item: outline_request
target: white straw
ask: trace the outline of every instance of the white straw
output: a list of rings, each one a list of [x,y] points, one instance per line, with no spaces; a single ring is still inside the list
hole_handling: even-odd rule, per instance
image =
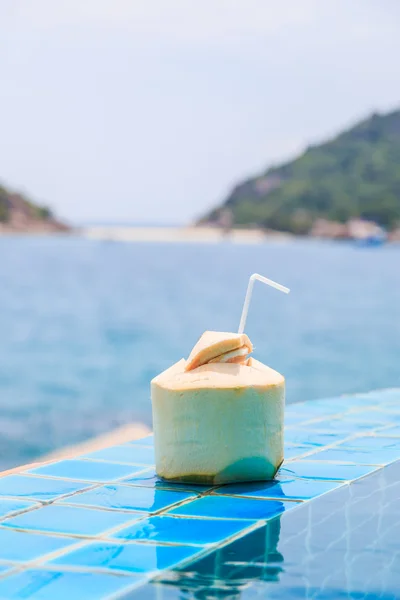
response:
[[[267,278],[256,273],[255,273],[250,276],[246,294],[239,326],[238,333],[243,333],[245,327],[254,284],[256,280],[260,281],[274,288],[287,294],[291,291],[286,287]]]

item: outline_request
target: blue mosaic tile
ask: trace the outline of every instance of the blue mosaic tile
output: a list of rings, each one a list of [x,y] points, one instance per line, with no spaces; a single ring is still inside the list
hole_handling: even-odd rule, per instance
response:
[[[135,486],[154,487],[161,489],[192,491],[201,493],[211,489],[213,486],[190,484],[179,482],[176,483],[163,480],[156,475],[154,468],[142,472],[137,475],[123,479],[120,483],[131,484]]]
[[[74,598],[81,600],[102,600],[113,594],[120,593],[127,590],[137,582],[137,578],[133,577],[102,574],[67,572],[53,570],[37,569],[14,574],[0,580],[0,598],[10,600],[14,599],[37,600],[70,600]]]
[[[0,575],[2,575],[6,572],[10,570],[12,567],[13,566],[9,565],[0,564]]]
[[[348,423],[355,423],[359,427],[364,427],[366,426],[370,428],[377,426],[387,425],[397,421],[395,414],[391,414],[380,410],[369,410],[355,413],[351,413],[343,417],[343,423],[347,426]]]
[[[400,425],[398,426],[390,427],[376,432],[376,436],[381,436],[388,437],[386,436],[395,437],[400,437]]]
[[[2,522],[2,526],[12,528],[46,532],[70,534],[74,535],[89,536],[99,535],[112,528],[133,521],[135,517],[140,518],[138,513],[121,512],[90,509],[80,507],[60,505],[49,505],[7,520]]]
[[[369,466],[365,466],[349,464],[336,464],[328,462],[305,460],[300,460],[283,464],[285,465],[280,469],[279,474],[287,476],[314,479],[344,481],[348,481],[356,479],[374,471],[377,467]]]
[[[172,514],[195,517],[208,517],[220,519],[242,519],[255,520],[269,519],[297,505],[294,501],[285,503],[277,501],[217,496],[206,496],[176,508],[169,511],[168,514]]]
[[[293,403],[286,406],[285,411],[285,415],[295,415],[301,418],[315,418],[315,415],[320,413],[317,407],[317,414],[309,402],[304,402],[302,403]]]
[[[81,456],[81,458],[88,458],[97,460],[101,460],[134,465],[152,466],[155,462],[154,453],[154,449],[150,447],[135,445],[129,443],[124,445],[118,445],[108,448],[106,448]]]
[[[322,415],[327,413],[323,412],[328,408],[332,409],[331,415],[335,410],[338,412],[345,412],[357,410],[367,409],[374,405],[378,405],[382,401],[382,397],[377,397],[377,394],[367,393],[343,395],[341,396],[307,401],[302,404],[312,410],[320,410]],[[297,403],[289,406],[297,407]]]
[[[335,431],[342,437],[346,437],[357,434],[366,430],[371,430],[371,427],[383,427],[389,423],[384,420],[379,422],[377,421],[372,424],[370,421],[362,421],[358,418],[344,420],[344,416],[343,418],[332,418],[314,422],[305,426],[312,435],[312,431],[321,432],[326,432]],[[287,432],[289,436],[290,434],[289,428]],[[358,413],[354,413],[355,416]],[[286,429],[285,431],[285,437],[286,435]]]
[[[90,484],[84,484],[79,482],[67,481],[57,479],[20,475],[16,474],[6,476],[0,479],[0,496],[11,496],[21,498],[33,499],[41,501],[49,501],[74,492],[88,488]]]
[[[309,457],[312,460],[317,460],[339,462],[347,462],[359,465],[386,465],[400,458],[400,447],[395,448],[381,449],[376,448],[374,449],[337,447],[319,452]]]
[[[344,442],[336,447],[340,448],[365,449],[372,451],[379,450],[394,449],[398,449],[400,452],[400,439],[396,437],[391,437],[389,436],[383,437],[383,431],[381,436],[366,436],[358,437],[347,442]]]
[[[41,505],[34,502],[30,502],[18,500],[0,498],[0,519],[21,511],[40,506]]]
[[[285,448],[290,444],[300,446],[304,445],[316,448],[338,443],[352,435],[355,437],[356,433],[345,433],[338,431],[324,432],[316,431],[305,428],[297,428],[295,429],[291,429],[285,430]]]
[[[257,521],[251,522],[240,520],[223,520],[199,519],[180,517],[166,516],[155,516],[141,521],[112,535],[113,538],[128,540],[143,540],[164,543],[192,544],[203,545],[211,544],[219,542],[236,534],[244,530]]]
[[[391,407],[392,408],[387,407],[385,410],[381,410],[381,412],[389,417],[391,421],[391,425],[400,424],[400,406],[399,408]]]
[[[315,418],[315,414],[314,417],[311,413],[308,415],[304,415],[296,413],[287,413],[286,411],[284,419],[285,426],[294,425],[300,426]]]
[[[383,404],[380,405],[380,410],[389,410],[392,412],[394,409],[398,415],[400,408],[400,400],[398,399],[393,399],[389,401],[387,401]]]
[[[284,455],[285,459],[294,458],[298,457],[313,450],[314,449],[309,446],[303,445],[285,445],[284,451]]]
[[[190,492],[162,490],[151,488],[142,487],[124,486],[115,484],[103,486],[90,491],[75,495],[65,499],[62,503],[91,506],[111,509],[143,511],[151,513],[164,509],[177,503],[192,497],[196,497],[196,493]]]
[[[354,396],[344,396],[340,397],[331,397],[298,403],[294,403],[286,406],[286,411],[303,412],[311,413],[316,417],[341,413],[351,410],[353,407],[358,405],[358,403],[351,402],[351,399],[354,399]]]
[[[400,425],[398,426],[396,425],[395,427],[391,427],[383,429],[377,431],[375,435],[387,437],[387,436],[394,437],[400,437]]]
[[[125,544],[102,542],[93,542],[81,548],[64,555],[51,562],[55,564],[68,566],[97,568],[123,571],[129,573],[146,573],[169,568],[197,554],[201,549],[191,546],[167,546],[152,544],[141,544],[133,542]]]
[[[400,403],[400,388],[385,388],[387,389],[374,390],[368,393],[372,396],[377,397],[380,402],[394,401]]]
[[[143,470],[143,467],[132,467],[134,466],[77,459],[70,459],[49,464],[30,470],[29,473],[54,477],[65,478],[90,482],[105,482],[118,480]]]
[[[382,410],[387,411],[394,412],[399,415],[400,411],[400,398],[398,397],[397,399],[393,398],[388,402],[383,402],[379,405],[379,409]]]
[[[0,560],[14,562],[25,562],[38,559],[38,558],[77,543],[77,540],[72,538],[56,537],[25,532],[0,527]]]
[[[270,482],[259,482],[243,484],[244,483],[226,485],[218,489],[213,493],[219,495],[237,495],[247,497],[298,500],[309,500],[332,490],[344,484],[340,482],[316,480],[285,478],[282,477]]]
[[[143,446],[154,446],[154,434],[151,434],[147,436],[146,437],[135,440],[128,442],[129,444]]]

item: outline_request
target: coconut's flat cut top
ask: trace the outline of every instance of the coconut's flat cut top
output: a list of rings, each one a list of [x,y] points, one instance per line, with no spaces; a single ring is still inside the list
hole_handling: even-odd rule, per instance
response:
[[[200,338],[192,350],[185,364],[185,370],[188,371],[195,369],[212,361],[217,362],[220,360],[224,362],[241,362],[253,349],[252,343],[246,334],[227,332],[206,331]]]
[[[209,388],[224,389],[253,387],[266,388],[284,384],[284,378],[281,374],[260,362],[252,358],[250,358],[247,365],[230,363],[216,363],[206,364],[189,371],[186,370],[186,361],[183,359],[153,379],[152,384],[157,385],[165,389],[179,391]]]

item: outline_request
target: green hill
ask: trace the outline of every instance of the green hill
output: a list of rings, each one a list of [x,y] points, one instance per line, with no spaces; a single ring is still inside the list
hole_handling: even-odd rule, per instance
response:
[[[38,205],[29,200],[21,194],[11,191],[4,186],[0,184],[0,232],[6,232],[55,231],[65,231],[69,229],[66,225],[56,220],[51,211],[47,206]]]
[[[270,168],[259,176],[248,179],[236,186],[224,203],[202,219],[201,223],[217,222],[225,208],[230,210],[235,225],[256,225],[277,230],[303,234],[309,231],[316,220],[320,218],[344,223],[353,217],[373,221],[391,230],[400,224],[400,110],[384,115],[375,114],[328,142],[310,147],[297,159],[277,167]]]

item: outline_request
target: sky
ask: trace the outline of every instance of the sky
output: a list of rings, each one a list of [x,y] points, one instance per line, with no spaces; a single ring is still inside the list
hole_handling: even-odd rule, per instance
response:
[[[400,107],[400,81],[398,63],[400,52],[400,2],[393,0],[222,0],[0,0],[0,181],[53,208],[57,215],[72,223],[97,222],[188,224],[225,199],[234,185],[244,178],[263,171],[269,166],[294,157],[310,144],[322,141],[374,111],[383,112]]]

